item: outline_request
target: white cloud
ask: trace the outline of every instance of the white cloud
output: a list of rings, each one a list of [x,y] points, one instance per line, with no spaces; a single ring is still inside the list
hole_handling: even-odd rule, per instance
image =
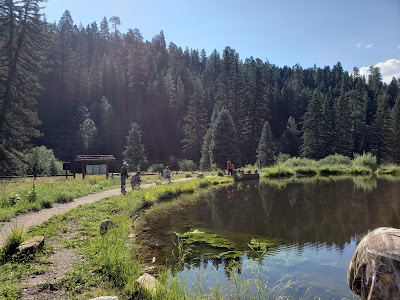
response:
[[[394,76],[395,78],[399,79],[400,77],[400,60],[394,59],[390,59],[383,62],[380,62],[374,65],[374,67],[378,67],[381,71],[382,78],[385,83],[389,84]],[[369,67],[361,67],[360,69],[359,67],[360,75],[365,75],[367,79],[369,75]]]
[[[358,42],[355,46],[357,47],[355,48],[359,48],[364,44],[362,42]],[[400,47],[400,46],[399,45],[399,47]]]
[[[370,48],[374,46],[374,45],[375,44],[371,43],[367,45],[366,44],[366,48]]]

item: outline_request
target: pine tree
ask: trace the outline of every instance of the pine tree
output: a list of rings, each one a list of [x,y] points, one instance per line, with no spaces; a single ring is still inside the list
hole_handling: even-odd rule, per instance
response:
[[[335,134],[336,132],[335,146],[334,148],[336,153],[346,156],[350,157],[353,152],[353,146],[354,144],[353,139],[351,119],[351,107],[349,99],[345,94],[343,87],[342,91],[339,97],[335,99],[334,109],[335,117]]]
[[[207,120],[207,112],[204,107],[203,103],[204,93],[199,84],[197,83],[195,86],[195,91],[191,98],[187,112],[184,118],[184,122],[183,131],[186,137],[181,141],[183,149],[183,153],[190,159],[197,162],[200,158],[202,143],[203,138],[207,130],[206,124]]]
[[[215,120],[215,124],[211,135],[210,152],[210,157],[211,163],[215,163],[221,169],[225,168],[225,165],[227,158],[231,158],[231,161],[237,166],[241,164],[238,161],[239,156],[237,147],[236,132],[235,126],[232,119],[231,115],[227,109],[222,109]]]
[[[323,105],[322,104],[324,99],[321,93],[317,91],[315,91],[308,105],[307,110],[303,118],[303,143],[301,147],[301,155],[310,158],[319,159],[324,157],[325,149],[323,149],[324,141],[324,136],[323,125],[326,121],[324,117]]]
[[[77,136],[80,142],[80,144],[81,154],[98,154],[98,143],[97,145],[98,139],[98,130],[93,120],[89,118],[86,118],[80,126]]]
[[[21,1],[5,0],[0,0],[0,80],[0,174],[15,174],[18,164],[20,164],[22,152],[27,148],[31,139],[40,135],[36,127],[39,125],[36,108],[37,98],[41,89],[39,78],[44,72],[44,48],[48,41],[41,18],[40,9],[42,0],[25,0]]]
[[[394,161],[398,164],[400,163],[400,94],[397,98],[392,110],[392,122],[391,126],[392,134],[392,156]]]
[[[206,133],[204,136],[202,141],[203,141],[201,150],[200,169],[202,170],[206,170],[210,168],[211,164],[211,143],[212,133],[214,129],[216,119],[217,119],[218,115],[223,108],[221,102],[216,102],[211,116],[211,121]]]
[[[389,96],[385,90],[383,93],[378,96],[378,102],[376,114],[371,128],[372,130],[372,143],[371,147],[372,153],[376,154],[378,164],[382,162],[387,160],[390,156],[391,150],[391,139],[392,135],[391,130],[391,119],[388,102],[389,102]]]
[[[272,140],[272,135],[270,126],[268,121],[267,120],[264,124],[260,140],[258,146],[256,153],[257,151],[257,160],[259,163],[260,161],[263,166],[267,166],[272,165],[275,161],[276,152],[276,148]]]
[[[288,121],[287,122],[286,129],[283,134],[281,140],[282,148],[282,152],[288,154],[293,157],[296,157],[300,155],[300,144],[301,146],[300,132],[297,128],[297,125],[295,120],[293,117],[289,117]]]
[[[243,125],[241,128],[243,128],[241,132],[237,132],[240,137],[240,142],[241,148],[244,155],[244,163],[250,163],[255,161],[256,157],[256,149],[258,142],[258,140],[261,135],[264,123],[267,119],[267,106],[268,102],[266,84],[264,78],[264,66],[260,59],[255,60],[251,57],[250,59],[247,59],[244,65],[244,73],[243,77],[244,83],[244,93],[246,101],[243,105],[243,116],[241,117]],[[240,121],[235,123],[239,125]]]
[[[142,145],[140,126],[136,123],[132,123],[131,128],[127,137],[127,143],[125,147],[125,151],[123,153],[123,158],[129,165],[130,170],[140,170],[147,161],[143,144]]]

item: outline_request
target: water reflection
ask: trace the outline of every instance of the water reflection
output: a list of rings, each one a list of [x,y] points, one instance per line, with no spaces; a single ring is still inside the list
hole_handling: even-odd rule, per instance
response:
[[[296,294],[306,292],[308,287],[314,286],[315,295],[325,295],[324,299],[338,299],[352,295],[346,284],[346,274],[349,261],[359,240],[372,229],[383,226],[400,227],[400,181],[390,181],[382,178],[366,177],[352,178],[318,179],[299,181],[294,180],[258,182],[243,182],[200,195],[196,200],[187,197],[165,212],[161,206],[154,208],[164,212],[157,215],[157,220],[148,220],[146,233],[158,240],[163,240],[164,246],[158,256],[167,258],[174,249],[174,231],[185,232],[195,228],[201,228],[210,232],[219,234],[235,242],[242,255],[234,258],[216,258],[209,260],[202,254],[200,248],[196,248],[197,260],[192,260],[190,266],[182,265],[179,269],[180,275],[190,279],[193,272],[219,278],[221,286],[230,285],[229,280],[233,274],[247,280],[254,277],[254,269],[251,265],[256,265],[259,271],[258,276],[262,280],[274,283],[284,280],[288,280],[296,284]],[[270,250],[263,255],[251,251],[247,245],[253,237],[257,238],[278,239],[285,241],[284,245]],[[212,279],[209,287],[216,283]],[[153,229],[151,224],[158,224]]]

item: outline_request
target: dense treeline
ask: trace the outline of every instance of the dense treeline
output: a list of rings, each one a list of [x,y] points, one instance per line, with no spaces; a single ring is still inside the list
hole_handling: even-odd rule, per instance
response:
[[[167,45],[162,31],[150,41],[145,41],[138,29],[129,29],[125,34],[118,31],[119,17],[105,18],[98,24],[94,22],[86,26],[75,24],[69,11],[65,11],[57,25],[48,23],[40,16],[40,0],[0,0],[1,9],[0,34],[1,59],[0,76],[0,173],[15,173],[23,153],[34,145],[44,145],[53,150],[58,158],[69,161],[77,154],[112,154],[121,159],[133,123],[141,132],[141,138],[149,163],[166,160],[171,156],[190,159],[206,168],[212,163],[222,166],[228,155],[239,165],[254,163],[261,155],[258,151],[263,128],[267,123],[271,132],[261,140],[274,151],[317,159],[336,153],[349,156],[366,151],[374,152],[380,162],[389,161],[400,162],[400,107],[399,82],[394,79],[388,85],[383,83],[379,68],[370,67],[371,74],[367,80],[355,69],[352,75],[344,71],[340,63],[325,68],[280,67],[253,57],[242,59],[234,49],[227,47],[220,53],[215,50],[208,55],[204,50],[184,49],[172,43]],[[226,149],[226,155],[219,150]]]

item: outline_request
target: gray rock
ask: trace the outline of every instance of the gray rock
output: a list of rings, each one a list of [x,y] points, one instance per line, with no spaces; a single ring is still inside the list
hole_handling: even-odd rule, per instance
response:
[[[197,178],[204,178],[204,174],[200,172],[197,174]]]
[[[19,252],[27,254],[30,253],[35,253],[41,249],[43,247],[44,243],[44,236],[34,236],[36,237],[32,237],[23,242],[16,248],[16,252]]]
[[[110,228],[116,226],[116,224],[112,221],[110,219],[106,219],[102,221],[100,227],[100,234],[102,235],[106,234],[109,229]]]
[[[154,277],[151,275],[147,273],[145,273],[137,279],[136,282],[139,286],[139,288],[143,289],[147,291],[153,295],[157,294],[156,293],[158,282],[158,280]]]
[[[359,295],[361,300],[400,299],[400,229],[392,228],[382,227],[374,230],[364,237],[356,248],[350,263],[347,276],[347,281],[350,287],[355,294]]]

